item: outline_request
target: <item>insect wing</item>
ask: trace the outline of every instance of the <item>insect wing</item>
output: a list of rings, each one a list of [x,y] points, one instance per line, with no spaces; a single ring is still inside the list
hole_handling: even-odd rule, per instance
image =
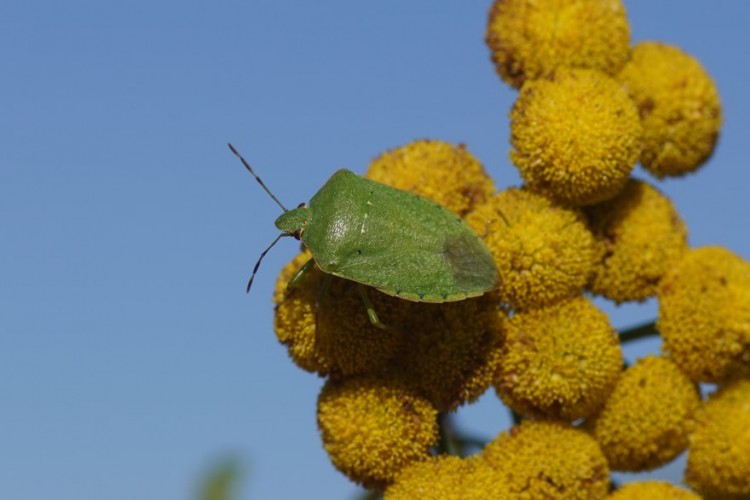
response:
[[[435,302],[453,301],[481,295],[497,285],[497,271],[491,254],[479,237],[456,214],[425,198],[366,179],[347,171],[338,171],[310,201],[312,215],[303,235],[303,240],[324,272],[372,286],[385,293],[414,301]]]

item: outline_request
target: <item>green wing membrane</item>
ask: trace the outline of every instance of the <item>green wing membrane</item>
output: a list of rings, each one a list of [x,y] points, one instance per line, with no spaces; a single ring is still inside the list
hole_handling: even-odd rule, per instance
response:
[[[387,294],[414,301],[435,302],[453,301],[481,295],[498,285],[498,274],[490,252],[478,236],[456,214],[429,200],[361,177],[345,170],[336,173],[311,200],[310,207],[312,214],[303,232],[302,239],[312,253],[319,267],[325,272],[374,287]]]

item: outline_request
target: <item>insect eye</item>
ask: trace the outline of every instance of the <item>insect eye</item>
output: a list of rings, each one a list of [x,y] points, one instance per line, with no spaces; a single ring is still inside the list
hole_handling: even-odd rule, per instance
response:
[[[306,206],[305,202],[300,203],[297,207],[298,208],[302,208]]]

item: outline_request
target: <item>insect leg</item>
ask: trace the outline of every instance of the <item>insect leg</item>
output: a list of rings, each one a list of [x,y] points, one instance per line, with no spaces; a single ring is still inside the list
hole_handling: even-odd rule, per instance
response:
[[[333,277],[333,275],[329,274],[325,274],[323,280],[322,284],[317,296],[315,305],[317,313],[320,308],[326,298],[328,294]]]
[[[318,341],[318,325],[320,308],[327,296],[334,276],[330,274],[325,274],[320,289],[316,298],[315,307],[315,334],[316,344]],[[309,267],[309,263],[314,262],[312,258],[302,268]],[[293,282],[300,273],[298,272],[292,280]]]
[[[375,326],[382,329],[388,328],[382,323],[381,323],[373,306],[367,295],[365,288],[362,284],[358,284],[358,291],[366,309],[369,318],[371,323]]]
[[[287,289],[293,288],[309,270],[313,267],[314,263],[314,259],[310,258],[294,275],[289,281],[287,285]]]
[[[500,208],[496,209],[497,212],[500,217],[508,227],[512,227],[513,225],[502,211],[502,210],[498,209]]]

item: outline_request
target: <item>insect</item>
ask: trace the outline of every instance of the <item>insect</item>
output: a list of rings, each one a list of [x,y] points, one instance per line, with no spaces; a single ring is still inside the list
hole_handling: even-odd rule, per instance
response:
[[[302,204],[290,211],[275,197],[236,149],[229,143],[230,149],[284,212],[275,220],[275,225],[281,232],[263,252],[255,265],[247,286],[248,293],[264,255],[283,237],[293,237],[303,243],[313,256],[289,281],[291,288],[314,264],[327,275],[318,298],[318,306],[325,296],[332,276],[355,281],[371,322],[376,326],[382,327],[363,285],[369,286],[389,295],[416,302],[442,303],[480,296],[498,286],[499,276],[491,253],[479,236],[457,215],[440,205],[418,195],[397,189],[357,175],[347,170],[338,170],[310,200],[309,205]]]

